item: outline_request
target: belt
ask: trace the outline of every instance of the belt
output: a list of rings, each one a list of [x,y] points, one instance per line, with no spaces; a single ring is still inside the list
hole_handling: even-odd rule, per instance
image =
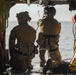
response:
[[[19,51],[16,53],[19,53],[21,55],[28,56],[28,54],[23,53]]]
[[[34,50],[30,53],[31,52],[27,53],[23,53],[19,51],[16,52],[20,54],[20,55],[27,56],[32,55],[33,52],[34,54]]]
[[[53,49],[49,50],[49,52],[53,52],[58,50],[58,48]]]
[[[55,38],[56,35],[49,35],[45,34],[42,36],[47,37]]]
[[[21,47],[24,48],[33,47],[35,46],[31,43],[20,43],[19,45],[20,49]]]

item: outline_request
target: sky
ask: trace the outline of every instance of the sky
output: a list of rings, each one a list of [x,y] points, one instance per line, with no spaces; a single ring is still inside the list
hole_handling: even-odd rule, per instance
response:
[[[20,12],[27,11],[28,11],[30,16],[32,19],[32,21],[37,21],[43,17],[43,12],[44,6],[36,4],[32,4],[29,6],[26,4],[17,4],[13,6],[10,10],[9,15],[10,13],[9,21],[17,21],[16,14]],[[60,21],[71,21],[72,17],[76,14],[76,10],[74,11],[69,11],[69,5],[57,5],[53,6],[56,8],[56,13],[55,18]]]

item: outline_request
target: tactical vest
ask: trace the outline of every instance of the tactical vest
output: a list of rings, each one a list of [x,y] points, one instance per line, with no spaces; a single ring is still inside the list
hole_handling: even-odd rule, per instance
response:
[[[48,17],[44,19],[43,20],[40,24],[39,26],[40,28],[40,32],[44,33],[42,34],[53,35],[61,33],[60,32],[60,27],[61,27],[58,21],[53,18]]]
[[[30,51],[30,53],[33,52],[34,48],[34,44],[36,36],[36,32],[35,31],[31,26],[27,25],[25,25],[19,26],[21,25],[17,26],[11,31],[11,34],[9,40],[9,48],[10,50],[14,48],[14,47],[18,49],[18,51],[22,53],[23,54],[28,54]],[[17,38],[17,46],[14,41],[16,40]],[[12,54],[12,53],[11,52],[11,54]]]

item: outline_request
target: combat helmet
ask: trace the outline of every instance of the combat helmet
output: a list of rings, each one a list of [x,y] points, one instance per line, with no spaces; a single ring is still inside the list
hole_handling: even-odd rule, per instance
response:
[[[21,18],[27,21],[30,21],[31,19],[31,17],[30,17],[28,12],[26,10],[25,12],[21,12],[16,15],[17,18]]]
[[[44,13],[48,13],[49,7],[48,6],[44,8]]]
[[[54,15],[56,14],[56,9],[53,7],[48,7],[48,6],[44,8],[44,13]]]

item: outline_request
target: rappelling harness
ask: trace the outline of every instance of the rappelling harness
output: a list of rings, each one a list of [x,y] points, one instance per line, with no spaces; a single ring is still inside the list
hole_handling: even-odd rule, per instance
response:
[[[55,42],[55,38],[59,35],[47,35],[43,34],[44,40],[40,47],[41,48],[39,49],[44,48],[48,49],[49,47],[49,52],[53,52],[57,50],[58,50],[58,46],[57,48],[58,44],[58,40],[57,42]],[[52,41],[52,39],[53,39],[53,40]]]
[[[14,51],[17,53],[18,53],[26,58],[29,56],[30,56],[34,53],[37,54],[38,52],[37,53],[37,48],[34,44],[30,43],[20,43],[19,46],[21,48],[27,48],[28,49],[28,53],[22,53],[21,51],[17,50]],[[29,51],[30,47],[33,47],[33,51],[31,52]]]

